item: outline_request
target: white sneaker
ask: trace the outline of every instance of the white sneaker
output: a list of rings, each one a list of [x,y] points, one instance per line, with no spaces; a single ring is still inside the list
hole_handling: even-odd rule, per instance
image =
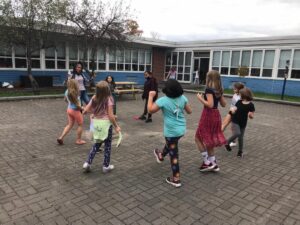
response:
[[[91,165],[87,162],[86,161],[83,165],[83,170],[84,168],[85,172],[89,172],[91,168]]]
[[[233,147],[237,146],[237,143],[236,142],[232,142],[228,145],[231,147]]]
[[[114,169],[114,165],[109,165],[108,167],[104,167],[103,165],[103,173],[107,173]]]

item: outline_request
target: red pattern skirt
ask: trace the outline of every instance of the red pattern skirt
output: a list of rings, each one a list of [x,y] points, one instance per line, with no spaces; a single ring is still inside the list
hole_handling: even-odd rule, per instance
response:
[[[226,140],[223,133],[221,129],[222,122],[220,114],[218,109],[213,109],[205,107],[204,107],[198,126],[195,136],[203,143],[206,148],[211,148],[219,146],[226,144]]]

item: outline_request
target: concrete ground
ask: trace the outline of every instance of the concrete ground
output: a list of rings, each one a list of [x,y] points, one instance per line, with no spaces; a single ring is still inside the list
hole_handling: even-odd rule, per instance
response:
[[[183,186],[175,189],[164,181],[171,173],[169,161],[165,160],[163,164],[157,164],[152,152],[155,147],[163,148],[164,140],[162,134],[162,117],[160,112],[153,116],[153,123],[147,124],[141,121],[136,121],[132,118],[142,112],[143,104],[141,100],[132,100],[129,96],[125,96],[118,102],[117,109],[119,122],[123,131],[124,140],[117,150],[114,146],[111,161],[115,166],[115,170],[108,174],[102,174],[103,153],[97,154],[91,172],[87,174],[82,172],[82,165],[91,147],[91,143],[81,146],[75,145],[75,134],[74,130],[65,138],[65,145],[57,146],[56,140],[66,123],[66,103],[61,99],[33,100],[0,103],[1,114],[0,119],[0,224],[113,224],[181,224],[185,225],[192,224],[240,224],[283,224],[300,224],[300,107],[260,102],[255,102],[256,110],[255,119],[249,122],[245,136],[245,157],[241,159],[236,158],[236,149],[229,153],[222,148],[217,149],[217,158],[221,170],[217,173],[199,173],[198,168],[201,163],[201,155],[196,149],[193,139],[202,108],[194,94],[186,94],[193,108],[193,114],[187,116],[187,133],[180,143],[180,167]],[[88,129],[88,117],[85,117],[85,129]],[[222,116],[226,114],[228,108],[221,110]],[[230,135],[229,128],[224,134]]]

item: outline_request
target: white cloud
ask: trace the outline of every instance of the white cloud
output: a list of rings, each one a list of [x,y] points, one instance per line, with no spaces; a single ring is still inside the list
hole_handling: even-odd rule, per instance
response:
[[[287,35],[300,34],[300,22],[299,17],[300,1],[296,0],[212,0],[154,0],[150,1],[136,0],[131,0],[131,7],[136,10],[137,21],[144,32],[144,37],[150,37],[150,31],[159,33],[162,39],[177,41],[186,40],[211,39],[246,37],[280,35]]]

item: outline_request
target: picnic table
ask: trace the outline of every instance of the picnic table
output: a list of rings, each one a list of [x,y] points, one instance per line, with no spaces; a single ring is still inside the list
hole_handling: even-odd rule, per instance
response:
[[[117,90],[115,91],[121,98],[122,94],[132,94],[134,98],[134,99],[138,99],[136,98],[136,94],[143,92],[143,90],[136,87],[137,83],[136,82],[124,81],[117,81],[119,82],[115,82]]]

